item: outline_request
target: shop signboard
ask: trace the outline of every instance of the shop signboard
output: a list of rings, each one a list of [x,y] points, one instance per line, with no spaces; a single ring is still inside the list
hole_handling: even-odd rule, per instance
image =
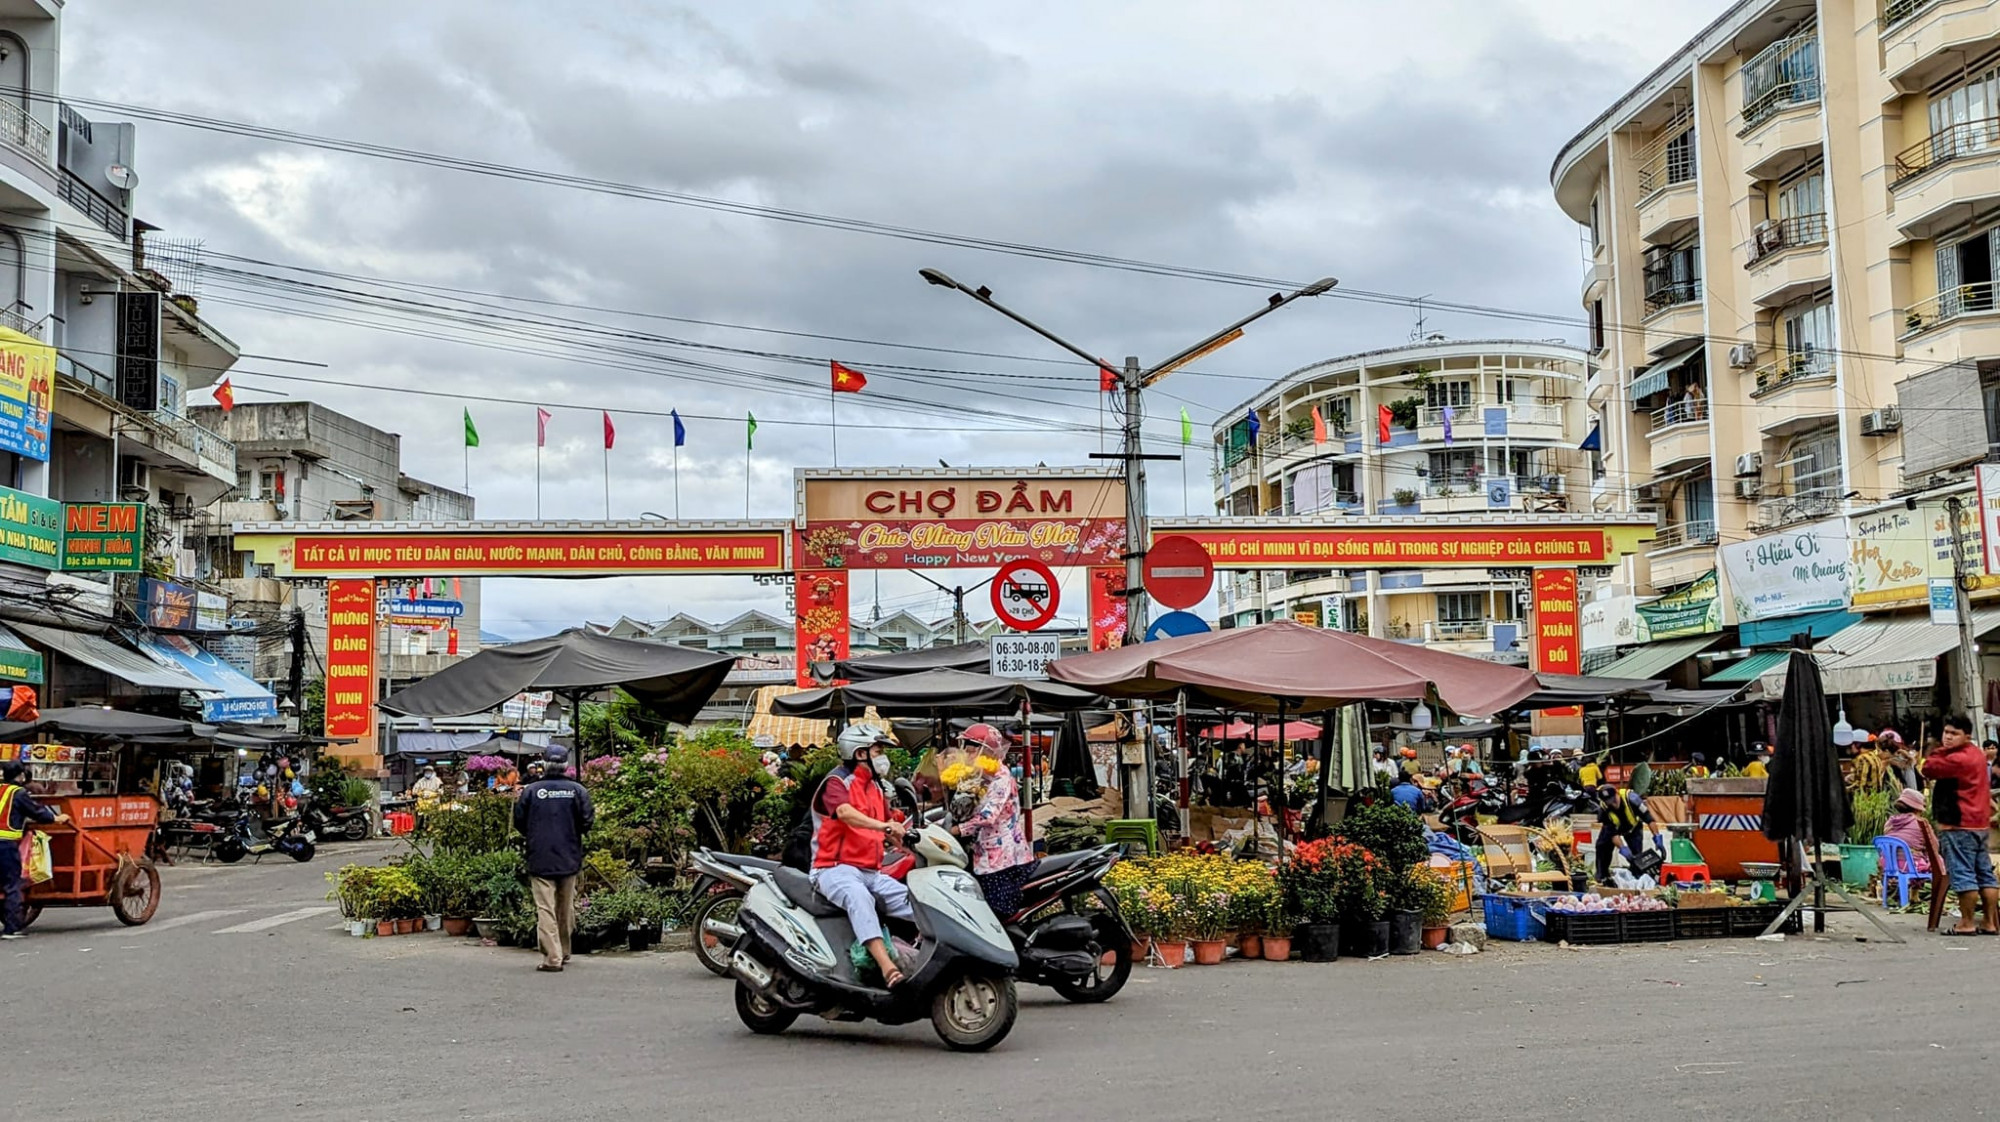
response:
[[[1976,469],[1980,532],[1983,545],[1983,571],[1990,575],[2000,575],[2000,464],[1979,464]]]
[[[1845,608],[1848,604],[1851,567],[1846,520],[1831,519],[1785,532],[1722,545],[1718,551],[1737,622],[1749,622]]]
[[[195,628],[197,597],[194,589],[186,585],[143,577],[140,582],[140,600],[146,622],[150,627],[177,630],[191,630]]]
[[[60,565],[62,532],[64,512],[62,503],[0,486],[0,561],[54,571]]]
[[[452,619],[464,616],[464,603],[456,600],[409,598],[399,598],[388,601],[386,610],[389,617],[403,619]]]
[[[382,532],[246,529],[236,534],[236,546],[273,567],[275,576],[362,577],[449,573],[468,575],[579,576],[670,574],[778,573],[786,570],[784,523],[691,524],[659,528],[623,530],[546,530],[538,529]]]
[[[1252,569],[1326,566],[1352,568],[1472,568],[1563,565],[1609,565],[1636,548],[1641,535],[1638,527],[1591,525],[1574,527],[1469,525],[1446,529],[1414,524],[1410,527],[1348,526],[1334,525],[1304,529],[1176,527],[1175,532],[1196,540],[1208,550],[1216,569]]]
[[[257,650],[257,640],[253,635],[224,633],[202,639],[203,646],[214,654],[220,660],[247,677],[254,677],[255,661]]]
[[[62,571],[137,572],[142,568],[145,505],[136,503],[68,503],[64,508],[62,559]]]
[[[797,615],[795,621],[796,683],[804,689],[818,686],[811,673],[811,663],[834,661],[847,658],[850,652],[850,574],[837,570],[798,572],[795,582]]]
[[[1923,606],[1929,602],[1929,579],[1953,574],[1952,539],[1947,508],[1942,499],[1917,503],[1914,510],[1899,505],[1849,519],[1851,604],[1857,610]],[[1983,556],[1980,543],[1973,537],[1977,524],[1967,511],[1967,557]]]
[[[1124,549],[1124,489],[1122,479],[1110,472],[1039,469],[1007,472],[866,470],[798,471],[798,520],[795,565],[855,569],[997,567],[1014,560],[1033,560],[1049,565],[1102,565],[1117,562]]]
[[[56,356],[56,348],[15,330],[0,327],[0,450],[38,461],[48,461]]]
[[[197,590],[195,626],[197,630],[208,631],[220,631],[228,629],[228,598],[220,594]]]
[[[1583,651],[1590,652],[1637,644],[1640,626],[1637,597],[1627,594],[1600,598],[1580,604],[1579,615]]]
[[[1582,643],[1578,599],[1577,572],[1573,569],[1536,569],[1531,577],[1535,616],[1535,667],[1537,672],[1574,675],[1580,673]],[[1560,717],[1579,717],[1583,713],[1579,706],[1543,711],[1548,715]]]
[[[1685,587],[1637,608],[1640,624],[1638,641],[1642,643],[1714,633],[1721,629],[1722,603],[1718,594],[1717,572],[1712,570]]]
[[[0,682],[40,685],[44,680],[44,658],[40,653],[8,642],[0,642]]]
[[[375,665],[374,652],[377,621],[374,580],[329,580],[327,587],[327,640],[324,718],[327,737],[371,742],[374,734]]]

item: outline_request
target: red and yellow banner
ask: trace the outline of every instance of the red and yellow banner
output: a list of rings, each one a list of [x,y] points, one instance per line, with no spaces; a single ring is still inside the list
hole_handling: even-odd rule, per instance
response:
[[[1068,520],[947,520],[904,522],[866,521],[843,523],[810,523],[798,537],[795,556],[803,564],[837,564],[850,569],[995,567],[1017,560],[1035,560],[1051,566],[1100,565],[1117,560],[1124,544],[1123,518]]]
[[[1122,566],[1093,567],[1089,573],[1089,633],[1090,651],[1108,650],[1122,646],[1127,621],[1128,601],[1124,595],[1126,574]]]
[[[1536,569],[1532,581],[1535,641],[1535,669],[1539,672],[1575,675],[1580,673],[1581,641],[1577,575],[1574,569]],[[1580,717],[1583,711],[1579,706],[1542,711],[1548,715],[1560,717]]]
[[[356,739],[365,742],[361,750],[343,750],[341,754],[371,755],[374,734],[376,601],[375,582],[367,579],[353,580],[338,579],[327,582],[327,641],[324,715],[326,736],[337,739]]]
[[[795,577],[795,589],[797,616],[795,624],[796,679],[798,686],[810,688],[821,684],[812,679],[810,664],[847,658],[850,652],[849,574],[836,570],[801,571]]]
[[[1327,527],[1308,530],[1227,530],[1174,529],[1205,546],[1218,569],[1249,569],[1298,566],[1370,568],[1389,567],[1499,567],[1606,564],[1617,559],[1621,551],[1605,528],[1468,527],[1445,529],[1417,526],[1408,529]]]
[[[519,532],[360,532],[344,534],[238,535],[239,548],[249,548],[259,560],[274,564],[276,576],[391,576],[413,574],[591,576],[666,573],[699,574],[782,572],[785,568],[785,532],[775,529],[732,531],[608,531],[565,533]]]

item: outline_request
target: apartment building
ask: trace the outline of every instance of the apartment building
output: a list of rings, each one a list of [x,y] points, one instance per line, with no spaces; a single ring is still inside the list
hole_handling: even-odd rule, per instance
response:
[[[1591,455],[1578,449],[1589,433],[1583,392],[1590,376],[1586,355],[1577,348],[1546,341],[1433,339],[1316,362],[1287,374],[1230,409],[1213,428],[1216,513],[1227,515],[1310,515],[1331,519],[1367,513],[1448,522],[1456,514],[1569,510],[1591,492]],[[1482,572],[1272,571],[1228,573],[1220,581],[1223,626],[1245,626],[1285,617],[1513,661],[1526,658],[1519,646],[1523,582]]]

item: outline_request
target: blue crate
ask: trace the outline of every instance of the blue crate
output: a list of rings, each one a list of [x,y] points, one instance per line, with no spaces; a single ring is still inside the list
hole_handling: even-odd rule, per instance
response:
[[[1480,898],[1483,904],[1485,924],[1489,938],[1511,941],[1530,942],[1540,940],[1544,933],[1543,905],[1541,900],[1495,894],[1482,894]]]

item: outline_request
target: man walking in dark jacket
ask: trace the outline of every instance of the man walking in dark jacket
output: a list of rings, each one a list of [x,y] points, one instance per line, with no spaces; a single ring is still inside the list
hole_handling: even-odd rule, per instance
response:
[[[530,781],[519,793],[513,812],[513,827],[526,838],[526,864],[537,914],[537,935],[545,961],[536,968],[541,972],[560,972],[570,958],[576,879],[584,860],[583,839],[594,821],[594,810],[587,789],[565,776],[566,753],[561,748],[550,748],[545,762],[530,764]]]

